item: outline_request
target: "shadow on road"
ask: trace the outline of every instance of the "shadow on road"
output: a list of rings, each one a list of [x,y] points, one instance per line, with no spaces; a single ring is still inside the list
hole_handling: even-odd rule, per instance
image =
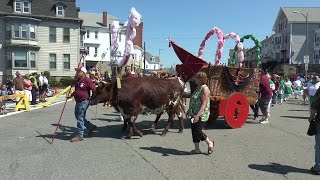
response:
[[[304,112],[309,112],[309,110],[306,110],[297,109],[293,110],[289,110],[287,111],[291,111]]]
[[[282,117],[286,118],[299,119],[308,119],[309,117],[293,116],[279,116]]]
[[[312,174],[310,170],[306,169],[299,168],[287,165],[283,165],[278,163],[271,163],[266,165],[251,164],[247,166],[251,169],[253,169],[258,170],[266,172],[268,172],[272,173],[285,175],[289,173],[299,173],[308,174]]]
[[[181,151],[174,149],[160,147],[156,147],[154,146],[152,147],[140,147],[140,149],[147,150],[158,153],[162,154],[162,156],[177,155],[190,155],[190,153],[185,151]]]

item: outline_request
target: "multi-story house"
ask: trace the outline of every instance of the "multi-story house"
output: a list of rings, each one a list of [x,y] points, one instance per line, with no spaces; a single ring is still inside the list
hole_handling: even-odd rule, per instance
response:
[[[87,54],[84,59],[85,68],[89,69],[92,67],[96,67],[100,63],[104,65],[104,66],[108,66],[110,63],[110,49],[111,51],[110,45],[111,41],[110,40],[111,35],[110,32],[110,27],[114,20],[120,22],[118,18],[108,14],[106,11],[100,14],[96,13],[91,13],[79,12],[79,18],[83,20],[82,30],[86,31],[85,32],[82,37],[83,41],[83,47],[87,50]],[[124,53],[125,41],[126,34],[124,29],[121,25],[120,31],[118,35],[118,46],[119,44],[118,53],[120,57]]]
[[[272,37],[272,45],[273,59],[277,61],[281,64],[284,74],[295,73],[300,73],[304,72],[304,56],[307,55],[309,56],[309,72],[319,72],[320,56],[320,7],[303,7],[299,8],[293,7],[282,7],[279,11],[275,22],[273,28],[274,34]]]
[[[80,26],[82,22],[78,17],[79,8],[77,8],[74,0],[0,0],[0,44],[4,45],[0,51],[0,81],[6,78],[11,78],[15,71],[19,71],[23,74],[34,72],[46,71],[50,71],[51,76],[74,76],[74,69],[77,65],[79,58]]]

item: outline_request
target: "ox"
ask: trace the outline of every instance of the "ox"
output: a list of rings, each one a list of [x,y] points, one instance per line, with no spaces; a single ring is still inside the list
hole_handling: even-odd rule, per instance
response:
[[[165,111],[168,113],[169,117],[167,124],[162,134],[164,136],[172,124],[175,114],[179,113],[180,128],[178,132],[182,132],[183,128],[182,107],[180,100],[182,97],[185,83],[178,78],[174,78],[166,79],[150,77],[138,77],[136,78],[126,78],[121,81],[121,87],[119,90],[117,87],[116,81],[111,81],[107,82],[101,81],[90,101],[90,105],[96,105],[99,103],[103,103],[110,100],[112,105],[117,111],[121,113],[124,118],[124,125],[122,131],[126,130],[129,124],[129,129],[128,138],[134,135],[138,135],[142,137],[142,133],[138,129],[135,124],[138,114],[146,112],[152,112],[158,116],[152,126],[151,130],[153,130],[160,117]]]

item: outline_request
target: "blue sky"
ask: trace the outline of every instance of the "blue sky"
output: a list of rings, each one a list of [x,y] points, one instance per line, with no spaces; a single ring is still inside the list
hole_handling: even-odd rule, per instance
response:
[[[143,39],[146,43],[146,50],[156,56],[158,56],[160,51],[161,63],[166,67],[181,63],[173,51],[173,49],[168,47],[168,41],[166,40],[169,36],[178,44],[193,54],[197,54],[200,43],[211,28],[216,27],[220,28],[225,33],[234,32],[240,35],[241,37],[247,34],[252,34],[261,41],[267,36],[272,34],[272,28],[280,7],[320,7],[320,0],[228,0],[230,1],[216,0],[77,0],[77,6],[79,6],[82,12],[94,12],[99,13],[106,11],[110,14],[119,18],[121,22],[126,21],[131,7],[135,7],[142,16],[144,24],[144,34]],[[208,62],[214,62],[214,56],[217,44],[217,38],[214,34],[207,43],[206,49],[202,58]],[[223,49],[222,63],[227,62],[229,49],[233,48],[235,44],[233,40],[227,40]],[[243,43],[245,48],[254,47],[253,43],[248,40]]]

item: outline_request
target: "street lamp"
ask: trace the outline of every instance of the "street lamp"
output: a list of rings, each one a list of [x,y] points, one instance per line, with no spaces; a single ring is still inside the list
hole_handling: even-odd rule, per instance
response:
[[[299,14],[303,16],[305,18],[306,22],[306,47],[304,59],[305,66],[306,76],[305,78],[307,78],[308,74],[307,75],[308,67],[309,60],[308,51],[308,13],[304,14],[298,11],[293,11],[293,13]]]

